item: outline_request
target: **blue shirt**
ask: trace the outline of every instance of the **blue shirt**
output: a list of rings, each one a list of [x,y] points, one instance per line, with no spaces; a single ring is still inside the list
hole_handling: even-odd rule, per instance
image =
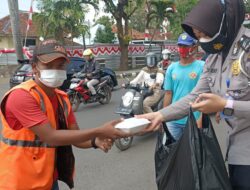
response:
[[[172,91],[172,103],[176,102],[182,98],[190,93],[196,85],[203,71],[203,67],[205,63],[204,61],[196,60],[194,62],[188,65],[182,65],[178,62],[175,62],[170,65],[167,70],[166,73],[164,84],[164,90],[171,91]],[[185,118],[179,119],[181,120],[172,121],[172,123],[182,124],[186,124],[187,118],[186,116]],[[197,120],[199,118],[200,114],[199,112],[195,112],[194,114]]]

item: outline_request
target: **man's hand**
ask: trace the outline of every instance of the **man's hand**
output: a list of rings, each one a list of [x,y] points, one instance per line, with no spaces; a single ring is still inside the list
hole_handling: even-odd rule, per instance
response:
[[[210,93],[202,93],[204,94],[200,94],[198,98],[192,103],[190,103],[193,109],[196,110],[200,111],[200,112],[208,114],[210,113],[221,112],[224,108],[226,105],[226,100],[223,98],[217,95]]]
[[[120,123],[122,120],[123,119],[119,119],[117,120],[116,120],[106,123],[102,126],[99,129],[99,133],[98,137],[114,139],[122,138],[132,136],[132,134],[125,132],[122,131],[118,129],[114,128],[116,124]]]
[[[143,118],[147,119],[151,121],[151,124],[149,126],[139,133],[140,134],[144,134],[148,132],[150,132],[157,131],[160,127],[162,125],[160,125],[164,120],[163,115],[159,112],[155,112],[151,113],[140,115],[135,116],[138,118]]]
[[[113,140],[111,139],[105,139],[98,137],[95,139],[95,143],[97,147],[106,153],[111,149],[113,144]]]

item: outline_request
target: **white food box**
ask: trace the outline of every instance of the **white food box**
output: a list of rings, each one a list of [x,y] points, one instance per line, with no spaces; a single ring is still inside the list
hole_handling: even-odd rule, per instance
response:
[[[125,119],[121,122],[116,125],[115,128],[119,129],[125,132],[132,133],[137,133],[141,131],[147,127],[151,122],[147,119],[141,118],[136,118],[132,117],[132,118]]]

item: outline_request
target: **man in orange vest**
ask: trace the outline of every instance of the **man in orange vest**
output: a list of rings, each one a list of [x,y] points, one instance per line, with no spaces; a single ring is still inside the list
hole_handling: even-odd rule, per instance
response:
[[[0,190],[54,190],[58,189],[57,179],[65,182],[70,188],[74,187],[73,177],[74,169],[74,157],[71,145],[81,148],[99,148],[106,152],[111,148],[113,139],[124,137],[129,134],[120,131],[114,127],[120,120],[107,123],[100,127],[91,129],[79,130],[75,117],[72,111],[71,106],[67,94],[57,89],[63,82],[66,78],[66,65],[69,61],[64,47],[54,40],[45,40],[35,48],[33,56],[32,65],[33,72],[35,76],[33,80],[27,81],[15,87],[6,93],[1,103],[1,117],[3,126],[2,131],[2,138],[0,144]]]

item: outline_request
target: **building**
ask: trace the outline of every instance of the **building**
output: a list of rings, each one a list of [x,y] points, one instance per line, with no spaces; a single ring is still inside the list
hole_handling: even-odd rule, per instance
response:
[[[9,15],[0,19],[0,49],[10,49],[14,48],[12,33],[10,17]],[[27,33],[26,47],[35,46],[39,41],[40,36],[39,35],[38,28],[38,24],[33,20],[31,25]],[[25,11],[19,11],[20,29],[21,34],[23,42],[24,45],[24,43],[26,34],[29,12]],[[65,45],[68,46],[80,46],[82,45],[75,42],[72,41],[72,39],[65,39]]]
[[[11,24],[10,17],[9,15],[0,19],[0,49],[4,48],[9,49],[14,48]],[[32,25],[28,31],[27,36],[26,46],[33,46],[37,44],[38,43],[39,37],[37,31],[37,27],[36,23],[32,23]],[[24,43],[25,38],[26,34],[27,24],[29,12],[23,11],[19,11],[20,29],[21,34],[23,42]]]

